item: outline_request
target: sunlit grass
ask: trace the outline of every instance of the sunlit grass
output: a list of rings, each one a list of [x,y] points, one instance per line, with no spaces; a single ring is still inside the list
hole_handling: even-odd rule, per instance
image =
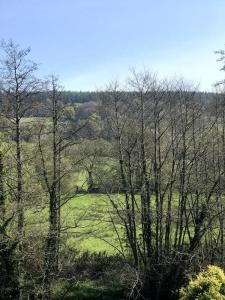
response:
[[[122,226],[119,222],[118,218],[116,218],[114,210],[113,210],[109,199],[107,195],[99,194],[85,194],[83,195],[79,195],[75,197],[62,206],[61,213],[61,232],[62,242],[80,251],[87,251],[94,252],[105,251],[109,254],[114,254],[120,250],[118,238],[111,220],[111,215],[116,222],[116,227],[122,239],[123,233]],[[42,209],[38,209],[33,208],[26,211],[26,232],[27,236],[34,235],[46,235],[48,226],[48,212],[47,208]],[[118,200],[120,196],[114,195],[114,199]]]

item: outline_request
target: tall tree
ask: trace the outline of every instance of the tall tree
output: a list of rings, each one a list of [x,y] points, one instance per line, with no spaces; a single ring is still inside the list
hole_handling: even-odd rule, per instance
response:
[[[17,229],[19,244],[19,250],[22,255],[22,244],[24,233],[24,202],[23,179],[23,161],[21,139],[21,122],[23,118],[32,106],[32,97],[40,87],[39,82],[34,74],[37,69],[37,64],[28,59],[30,48],[22,49],[12,41],[8,42],[2,42],[1,47],[3,51],[3,56],[0,67],[0,80],[2,105],[1,110],[5,117],[7,117],[10,124],[10,129],[15,140],[16,146],[15,154],[16,162],[16,182],[14,194],[16,206],[17,224]],[[19,259],[19,273],[22,273],[22,259]],[[19,297],[22,298],[22,293]]]
[[[37,69],[37,64],[29,60],[28,56],[30,52],[30,48],[22,49],[17,45],[11,41],[7,42],[2,42],[2,48],[4,53],[4,57],[1,61],[0,71],[1,69],[0,77],[2,96],[2,112],[9,120],[11,124],[11,128],[15,137],[16,147],[16,159],[17,183],[15,196],[17,205],[18,225],[18,233],[21,239],[24,233],[24,222],[23,199],[23,165],[21,143],[21,123],[22,119],[26,114],[28,110],[32,108],[32,96],[39,88],[39,81],[34,77],[34,73]]]

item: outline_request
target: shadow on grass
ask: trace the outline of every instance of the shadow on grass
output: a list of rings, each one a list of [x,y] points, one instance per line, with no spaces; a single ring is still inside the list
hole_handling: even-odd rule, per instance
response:
[[[68,300],[125,300],[125,294],[122,288],[121,287],[117,287],[114,285],[105,284],[101,284],[94,282],[84,282],[73,288],[63,297],[63,299]],[[57,297],[57,299],[61,299],[59,298]]]

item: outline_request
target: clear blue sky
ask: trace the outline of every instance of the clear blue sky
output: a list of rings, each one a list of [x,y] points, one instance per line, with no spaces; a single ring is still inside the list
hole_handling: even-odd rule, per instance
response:
[[[55,73],[59,76],[66,89],[77,90],[91,90],[102,86],[109,81],[116,78],[121,79],[125,78],[129,72],[129,67],[134,67],[139,70],[144,67],[157,72],[162,76],[182,75],[186,78],[195,82],[200,82],[202,89],[210,90],[213,82],[225,76],[219,69],[220,65],[216,61],[215,50],[225,48],[225,0],[220,0],[0,0],[0,39],[12,39],[23,47],[31,46],[32,51],[31,58],[40,64],[39,76]]]

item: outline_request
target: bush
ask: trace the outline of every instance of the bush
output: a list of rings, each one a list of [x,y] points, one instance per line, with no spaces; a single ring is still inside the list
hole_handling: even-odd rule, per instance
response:
[[[213,300],[225,300],[225,275],[223,271],[223,270],[216,266],[209,265],[206,270],[200,273],[199,274],[194,280],[191,280],[186,288],[181,289],[180,294],[180,300]]]

